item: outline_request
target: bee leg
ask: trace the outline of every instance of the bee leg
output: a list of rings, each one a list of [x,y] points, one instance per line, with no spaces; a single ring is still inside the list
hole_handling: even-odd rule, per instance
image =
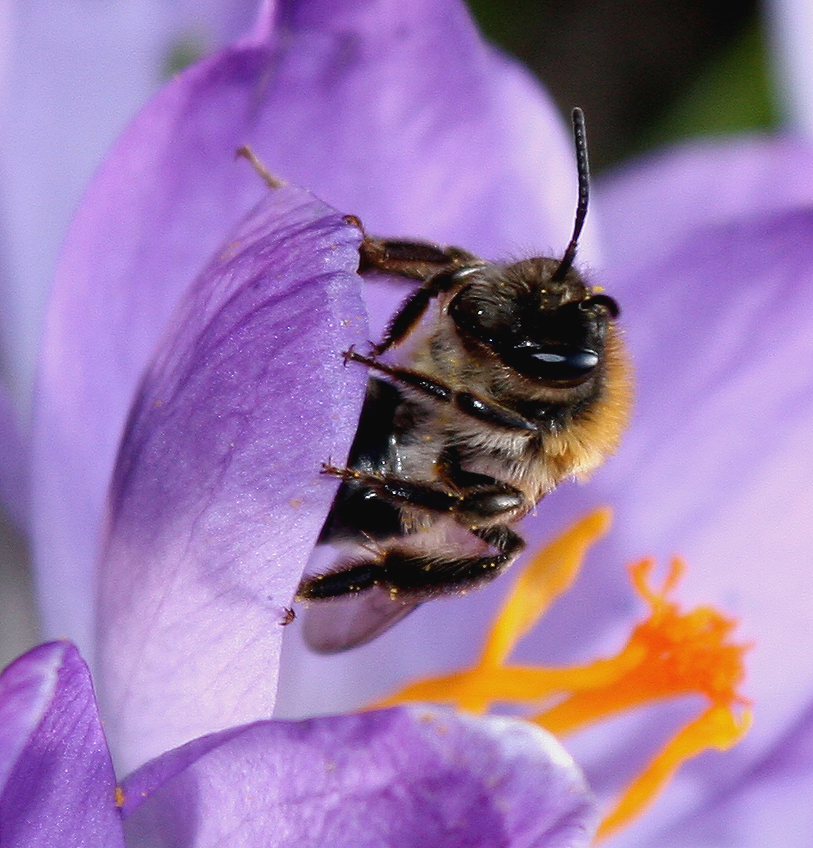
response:
[[[448,558],[410,555],[394,549],[388,553],[381,565],[380,585],[385,586],[394,594],[403,593],[424,595],[447,591],[454,592],[476,587],[497,577],[515,560],[524,547],[524,542],[520,536],[504,524],[489,528],[479,528],[472,531],[495,549],[496,553],[482,557],[473,556]]]
[[[435,513],[452,513],[461,501],[460,496],[447,490],[445,487],[427,482],[416,482],[389,475],[374,475],[348,468],[341,468],[327,464],[322,466],[322,472],[340,478],[346,483],[352,482],[367,492],[375,495],[391,503],[419,507]]]
[[[478,257],[457,247],[444,247],[425,242],[379,239],[365,234],[360,249],[359,274],[371,269],[423,282],[443,272],[466,266],[484,264]],[[356,217],[351,220],[364,231]]]
[[[357,563],[340,570],[320,575],[301,581],[295,600],[302,601],[318,601],[358,594],[376,586],[387,589],[393,599],[401,595],[405,603],[409,597],[420,599],[439,592],[454,592],[475,587],[494,579],[513,562],[525,546],[523,539],[506,525],[499,525],[489,528],[474,528],[471,532],[488,543],[497,552],[484,556],[452,557],[417,555],[396,549],[389,550],[381,560]]]
[[[369,236],[356,216],[348,216],[344,219],[356,226],[365,234],[360,249],[359,273],[373,270],[424,283],[405,302],[391,320],[381,342],[374,346],[375,353],[380,354],[402,340],[411,331],[421,318],[431,300],[449,289],[456,281],[454,275],[457,270],[469,266],[475,267],[484,264],[478,257],[457,247],[443,247],[426,242],[380,239]]]
[[[345,361],[359,362],[379,372],[387,375],[398,383],[420,392],[441,402],[450,403],[469,416],[500,428],[514,431],[535,432],[539,426],[533,421],[508,408],[491,401],[484,400],[473,393],[456,391],[445,384],[413,370],[390,365],[380,362],[374,358],[361,355],[351,348],[345,354]]]
[[[431,277],[411,294],[392,317],[385,331],[383,339],[372,348],[375,355],[380,355],[394,345],[400,342],[411,332],[421,319],[432,299],[449,290],[456,281],[455,274],[456,268],[452,268],[439,272]]]
[[[446,444],[435,463],[435,471],[448,487],[458,491],[463,489],[499,483],[497,479],[491,476],[466,470],[462,466],[462,459],[458,448],[454,445]]]
[[[453,514],[456,520],[466,526],[474,526],[480,522],[498,517],[509,519],[518,513],[523,513],[527,508],[526,498],[521,491],[508,484],[497,481],[471,487],[457,492],[449,490],[446,486],[422,481],[417,482],[389,475],[378,476],[351,469],[325,465],[322,472],[339,477],[345,482],[353,482],[369,493],[393,504],[415,507],[435,513]]]
[[[319,575],[303,580],[299,585],[296,596],[296,601],[313,600],[322,600],[359,593],[371,588],[379,583],[380,567],[376,562],[362,562],[350,566],[344,569]]]

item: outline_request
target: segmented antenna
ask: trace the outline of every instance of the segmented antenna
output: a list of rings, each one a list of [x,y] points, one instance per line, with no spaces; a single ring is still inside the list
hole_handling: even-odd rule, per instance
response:
[[[589,194],[589,167],[584,114],[581,108],[575,107],[572,112],[572,121],[577,163],[578,183],[578,199],[573,234],[559,265],[552,275],[552,280],[562,280],[571,267],[575,258],[579,239],[587,214]]]

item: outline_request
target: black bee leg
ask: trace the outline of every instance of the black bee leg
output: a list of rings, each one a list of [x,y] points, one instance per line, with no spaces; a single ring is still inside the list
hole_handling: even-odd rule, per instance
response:
[[[378,476],[350,469],[324,465],[323,472],[339,477],[345,482],[355,483],[364,490],[392,504],[415,507],[432,512],[452,514],[462,524],[469,527],[496,517],[510,520],[509,515],[524,512],[527,508],[526,499],[522,492],[508,484],[497,481],[468,488],[458,492],[450,491],[445,485],[426,482],[415,482],[390,475]]]
[[[424,595],[442,592],[453,592],[470,589],[491,581],[504,571],[516,558],[524,547],[524,542],[520,536],[504,524],[485,529],[475,529],[471,531],[497,550],[493,555],[461,557],[446,559],[411,555],[395,550],[390,551],[379,566],[381,570],[379,583],[387,587],[394,596],[399,593]]]
[[[469,392],[459,392],[444,384],[418,372],[380,362],[374,358],[361,355],[351,348],[344,355],[346,361],[355,361],[366,365],[370,368],[387,375],[400,384],[416,390],[441,402],[452,403],[460,410],[473,418],[504,429],[516,431],[533,432],[538,429],[537,424],[514,411],[491,401],[486,401]]]
[[[346,483],[352,482],[367,491],[391,503],[417,506],[434,512],[445,513],[452,512],[460,500],[458,496],[439,486],[434,486],[430,483],[412,481],[392,476],[378,476],[347,468],[341,468],[326,464],[322,468],[322,472],[340,478]]]
[[[525,547],[525,542],[518,534],[509,527],[504,525],[498,525],[487,528],[474,528],[472,532],[492,546],[503,556],[512,560],[518,556]]]
[[[497,484],[498,480],[491,476],[469,471],[462,467],[462,460],[459,450],[453,445],[447,445],[442,451],[435,463],[435,470],[441,480],[449,487],[457,491],[474,487],[479,487]]]
[[[296,600],[321,600],[355,594],[371,588],[379,583],[380,573],[380,566],[374,562],[362,562],[348,567],[342,570],[327,573],[303,580],[300,584],[297,591]]]
[[[373,346],[373,352],[378,356],[404,339],[414,328],[419,322],[432,300],[441,294],[451,289],[458,281],[457,273],[458,267],[452,266],[435,274],[428,279],[408,297],[391,319],[380,342]]]
[[[388,551],[380,561],[360,562],[342,569],[303,580],[298,589],[296,600],[326,600],[360,593],[377,586],[388,590],[393,599],[401,594],[422,599],[433,594],[474,588],[494,579],[512,563],[523,549],[525,543],[519,535],[504,524],[489,528],[477,528],[471,531],[495,549],[493,555],[461,557],[446,559],[435,556],[422,556],[395,549]]]
[[[454,273],[463,267],[483,265],[482,261],[472,254],[457,247],[443,247],[425,242],[380,239],[369,236],[356,216],[347,216],[346,220],[359,228],[365,234],[360,249],[359,273],[373,270],[423,282],[422,286],[408,298],[392,319],[381,342],[374,347],[375,353],[380,354],[403,339],[419,321],[431,300],[450,288],[456,281]]]
[[[360,249],[359,274],[371,269],[413,280],[424,282],[436,276],[440,273],[469,265],[479,265],[483,262],[472,254],[457,247],[443,247],[425,242],[378,239],[365,234]],[[352,222],[363,230],[357,218],[351,218]]]

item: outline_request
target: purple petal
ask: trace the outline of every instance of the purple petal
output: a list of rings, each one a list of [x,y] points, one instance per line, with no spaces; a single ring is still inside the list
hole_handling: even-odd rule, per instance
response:
[[[614,284],[623,288],[625,277],[636,275],[655,261],[668,256],[697,230],[748,219],[760,214],[767,215],[802,208],[813,203],[813,145],[800,138],[746,137],[738,140],[697,141],[650,155],[625,166],[596,182],[593,193],[593,210],[602,216],[602,232],[606,263],[619,269]]]
[[[745,773],[782,743],[782,737],[812,701],[813,661],[799,641],[808,630],[813,591],[810,580],[811,514],[813,507],[813,453],[809,434],[813,425],[813,372],[804,365],[810,349],[810,326],[803,305],[813,286],[813,212],[796,212],[696,233],[693,239],[627,283],[626,321],[639,384],[636,420],[617,458],[580,494],[570,493],[548,505],[554,523],[575,506],[609,501],[616,511],[617,528],[592,559],[586,579],[554,609],[537,633],[536,649],[573,656],[565,643],[576,619],[582,621],[580,640],[587,654],[596,653],[619,626],[630,596],[613,570],[643,555],[655,554],[663,562],[675,552],[685,557],[691,568],[679,595],[691,603],[710,602],[742,619],[740,639],[756,643],[748,658],[747,694],[755,699],[756,721],[746,740],[725,756],[709,755],[683,769],[657,810],[659,824],[686,815],[687,799],[714,797],[723,785],[732,792]],[[582,759],[597,790],[615,781],[601,765],[595,737],[592,751]],[[630,767],[646,753],[635,745]],[[592,611],[587,620],[574,618],[584,609]],[[640,844],[632,830],[628,844]]]
[[[446,848],[575,848],[591,844],[593,813],[589,795],[575,764],[550,736],[528,724],[505,719],[479,719],[417,707],[291,723],[265,722],[193,742],[146,765],[125,783],[128,840],[143,839],[156,846],[263,846],[336,846],[405,848],[442,845]]]
[[[142,385],[126,433],[111,496],[112,522],[101,575],[100,613],[101,687],[110,737],[127,768],[201,734],[272,714],[283,620],[335,492],[337,482],[320,474],[321,463],[347,454],[367,376],[364,368],[343,366],[341,352],[367,338],[357,268],[361,234],[327,206],[301,190],[289,187],[275,190],[238,229],[189,292]]]
[[[346,1],[311,19],[308,3],[281,4],[276,30],[268,11],[254,41],[225,52],[179,76],[146,108],[121,139],[94,181],[68,237],[52,295],[43,352],[35,432],[34,534],[47,631],[72,635],[87,656],[92,644],[93,573],[107,486],[126,414],[145,366],[181,294],[230,230],[262,195],[264,188],[245,163],[233,163],[234,149],[249,142],[273,172],[311,188],[341,212],[360,214],[373,232],[388,235],[409,234],[458,242],[489,255],[527,244],[561,251],[571,226],[575,186],[567,137],[548,102],[528,76],[480,42],[462,5],[455,0],[410,4],[407,11],[400,2],[359,3]]]
[[[660,809],[662,822],[685,815],[687,797],[713,798],[726,786],[731,794],[757,762],[784,746],[783,737],[812,702],[813,661],[800,643],[808,629],[813,590],[810,582],[811,512],[813,505],[813,453],[809,434],[813,425],[813,373],[804,365],[810,350],[810,325],[804,305],[813,287],[813,212],[800,212],[743,222],[698,234],[627,288],[629,339],[638,363],[639,396],[637,421],[616,461],[594,482],[593,498],[612,498],[620,527],[602,551],[596,578],[561,606],[561,616],[573,615],[578,605],[597,610],[589,625],[600,633],[613,627],[607,571],[600,562],[623,562],[636,555],[653,553],[664,559],[677,551],[692,565],[680,595],[697,602],[710,601],[741,618],[742,640],[756,643],[748,658],[747,694],[755,699],[756,721],[746,740],[724,757],[710,755],[684,769]],[[720,820],[736,811],[731,804],[719,810]],[[799,775],[813,794],[813,774]],[[563,619],[555,615],[547,625],[561,628]],[[634,304],[645,304],[636,315]]]
[[[21,433],[9,398],[4,386],[0,385],[0,502],[6,512],[14,521],[18,528],[22,529],[27,526],[29,518],[29,471],[28,464],[29,454],[28,447]]]
[[[0,215],[4,257],[10,273],[2,288],[5,370],[11,377],[15,406],[27,409],[48,288],[66,230],[83,191],[105,153],[123,128],[167,75],[173,50],[189,45],[209,52],[247,31],[257,3],[246,0],[136,4],[108,3],[85,6],[68,0],[14,4],[13,13],[3,15],[2,45],[3,97],[0,147],[3,181]]]
[[[66,641],[39,646],[10,665],[0,676],[0,844],[5,848],[20,846],[27,848],[82,845],[124,847],[120,813],[116,805],[115,792],[116,782],[97,711],[88,670],[75,648]]]
[[[680,846],[691,845],[697,848],[714,848],[721,845],[735,845],[739,848],[761,848],[771,839],[784,846],[804,846],[808,844],[813,823],[813,806],[810,801],[813,784],[813,705],[789,731],[776,751],[756,764],[749,772],[742,776],[736,786],[723,785],[675,823],[653,835],[652,844],[660,846]]]

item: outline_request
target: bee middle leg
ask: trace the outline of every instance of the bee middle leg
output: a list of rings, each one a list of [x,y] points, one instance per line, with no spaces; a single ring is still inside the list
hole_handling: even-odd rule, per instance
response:
[[[346,483],[352,483],[383,500],[398,505],[409,506],[441,514],[452,514],[458,522],[467,527],[475,527],[481,522],[501,518],[508,520],[527,510],[527,503],[524,493],[509,484],[494,480],[456,490],[445,485],[424,481],[415,481],[391,475],[375,475],[349,468],[341,468],[327,464],[323,466],[323,472],[340,478]]]

